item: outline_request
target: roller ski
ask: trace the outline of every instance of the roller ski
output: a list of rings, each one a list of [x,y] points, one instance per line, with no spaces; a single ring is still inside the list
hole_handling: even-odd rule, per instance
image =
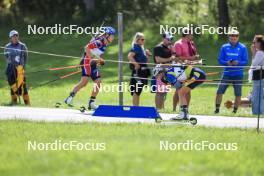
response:
[[[77,107],[75,105],[71,104],[67,104],[64,102],[57,102],[56,104],[55,102],[55,107],[58,108],[68,108],[78,110],[83,113],[84,113],[88,110],[87,109],[85,106],[81,106]]]
[[[193,117],[188,118],[184,118],[176,117],[175,118],[171,118],[170,121],[173,122],[188,123],[186,124],[196,125],[197,123],[197,119]]]
[[[197,119],[193,117],[192,117],[188,119],[183,119],[176,117],[177,118],[172,118],[168,120],[165,120],[161,118],[157,118],[156,121],[158,123],[165,123],[163,122],[168,123],[175,123],[173,122],[177,123],[182,124],[187,124],[196,125],[197,123]]]
[[[160,117],[159,116],[156,120],[156,122],[160,123],[165,122],[174,123],[172,122],[183,124],[187,124],[196,125],[197,123],[197,119],[193,117],[190,117],[189,119],[189,115],[187,113],[181,112],[181,114],[179,116],[168,119],[170,120],[165,120]]]
[[[56,108],[68,108],[77,109],[75,108],[80,109],[76,107],[72,102],[75,95],[75,93],[71,92],[69,96],[63,101],[65,102],[56,102],[55,105]],[[81,107],[83,107],[82,105]]]
[[[88,104],[88,107],[87,108],[83,106],[81,106],[79,110],[80,110],[80,112],[84,113],[88,111],[92,111],[97,109],[97,106],[95,104],[95,100],[93,100],[91,99]]]
[[[54,106],[56,108],[73,108],[76,107],[72,104],[66,104],[63,102],[56,102]]]

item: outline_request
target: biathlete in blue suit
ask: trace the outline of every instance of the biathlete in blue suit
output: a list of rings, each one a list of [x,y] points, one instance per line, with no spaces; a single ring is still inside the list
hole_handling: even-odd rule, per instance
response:
[[[179,117],[176,118],[179,119],[189,120],[188,106],[188,102],[187,97],[191,90],[192,90],[205,81],[206,77],[206,75],[201,69],[192,67],[193,66],[188,66],[172,65],[172,67],[168,68],[163,68],[165,67],[159,64],[154,68],[153,72],[153,76],[156,78],[160,78],[163,82],[167,84],[171,84],[173,86],[178,90],[179,94],[181,109]]]

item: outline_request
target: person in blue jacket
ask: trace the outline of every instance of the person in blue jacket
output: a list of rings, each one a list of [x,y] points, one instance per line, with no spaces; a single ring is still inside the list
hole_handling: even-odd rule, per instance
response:
[[[248,63],[248,51],[245,45],[239,42],[239,32],[236,30],[231,30],[228,35],[229,35],[229,42],[223,45],[222,46],[219,55],[218,61],[220,65],[227,66],[224,70],[220,84],[219,84],[216,96],[215,103],[215,113],[219,113],[220,111],[220,106],[222,101],[222,97],[230,83],[231,84],[233,85],[235,97],[233,113],[236,113],[241,101],[242,89],[243,71],[244,71],[243,67],[239,67],[242,66],[246,66]]]

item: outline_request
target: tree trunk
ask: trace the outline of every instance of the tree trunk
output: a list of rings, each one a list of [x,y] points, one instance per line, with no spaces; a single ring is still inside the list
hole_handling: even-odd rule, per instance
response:
[[[83,0],[83,1],[85,5],[86,12],[93,11],[95,7],[95,0]]]
[[[218,16],[219,22],[219,26],[222,27],[228,27],[230,22],[229,17],[228,7],[227,0],[218,0],[218,12],[219,18]]]

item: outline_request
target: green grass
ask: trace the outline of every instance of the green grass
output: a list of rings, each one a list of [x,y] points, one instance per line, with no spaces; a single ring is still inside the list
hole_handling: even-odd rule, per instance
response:
[[[264,141],[263,133],[257,134],[255,130],[226,129],[219,129],[198,127],[176,126],[167,126],[140,124],[105,124],[91,123],[87,124],[83,123],[79,124],[59,123],[47,123],[41,122],[35,123],[23,121],[0,121],[0,158],[1,162],[0,169],[1,176],[26,175],[94,175],[112,176],[135,175],[140,176],[153,175],[219,175],[263,175],[264,171],[263,167],[264,161],[261,156],[264,155],[262,148]],[[28,150],[28,141],[33,141],[47,143],[56,141],[54,140],[61,140],[62,142],[77,141],[83,143],[92,142],[105,143],[107,149],[103,151],[80,151],[76,150],[68,151],[36,151]],[[213,143],[237,143],[237,151],[211,151],[207,149],[203,151],[176,151],[160,151],[160,140],[175,143],[185,142],[190,139],[195,143],[206,141]]]
[[[29,50],[76,56],[81,56],[83,48],[91,36],[80,35],[82,36],[55,36],[39,35],[35,36],[26,34],[25,28],[19,29],[21,36],[21,40],[27,44]],[[66,58],[34,54],[30,52],[27,70],[27,79],[28,87],[36,87],[36,85],[49,81],[73,71],[77,69],[69,69],[61,71],[53,71],[37,73],[29,73],[33,71],[41,70],[52,67],[58,67],[70,65],[75,65],[79,63],[79,59]],[[64,100],[80,78],[79,74],[69,78],[38,88],[31,90],[30,94],[32,106],[37,107],[53,107],[56,102],[60,102]],[[190,109],[190,114],[198,114],[213,115],[214,107],[214,101],[217,85],[210,86],[208,85],[203,85],[193,91]],[[207,36],[202,37],[198,37],[195,39],[200,55],[205,59],[207,59],[207,65],[217,65],[217,57],[220,46],[226,41],[221,39],[215,40]],[[102,76],[102,82],[106,85],[113,84],[117,85],[118,81],[117,72],[118,74],[118,68],[116,63],[106,62],[105,66],[101,68]],[[153,49],[154,46],[160,42],[160,36],[157,29],[149,29],[145,28],[144,32],[146,36],[146,44],[145,48]],[[118,104],[118,93],[109,93],[103,92],[98,95],[97,102],[99,104]],[[2,73],[0,84],[0,97],[1,95],[0,104],[2,105],[7,104],[10,100],[8,87],[3,75]],[[90,95],[92,85],[91,80],[89,85],[79,93],[75,99],[76,104],[86,105],[88,99]],[[124,60],[127,60],[127,55],[131,44],[132,37],[134,33],[130,32],[125,32],[124,39]],[[109,59],[117,60],[117,38],[114,43],[109,47],[104,58]],[[148,92],[142,94],[141,105],[150,106],[154,106],[154,95]],[[160,112],[172,113],[172,93],[168,94],[164,109]],[[251,110],[249,109],[240,109],[236,116],[251,116]],[[131,105],[133,99],[127,91],[124,95],[124,101],[126,105]],[[224,97],[224,101],[228,99],[234,99],[232,87],[230,88]],[[0,59],[0,69],[4,74],[4,69],[5,65],[3,55],[1,55],[2,59]],[[229,110],[222,108],[221,115],[234,116]],[[130,71],[127,64],[124,64],[124,76],[130,76]],[[243,91],[243,96],[247,96],[251,89],[249,86],[244,86]],[[221,72],[221,69],[217,68],[205,68],[205,72],[213,72],[217,71]],[[4,28],[0,33],[0,38],[6,38],[7,28]],[[208,79],[219,79],[221,74],[214,76],[208,76]],[[5,45],[8,41],[1,40],[0,43],[1,46]],[[126,83],[129,83],[129,78],[125,77]],[[179,39],[179,36],[175,36],[175,40]],[[249,44],[249,41],[243,41],[244,43]]]

